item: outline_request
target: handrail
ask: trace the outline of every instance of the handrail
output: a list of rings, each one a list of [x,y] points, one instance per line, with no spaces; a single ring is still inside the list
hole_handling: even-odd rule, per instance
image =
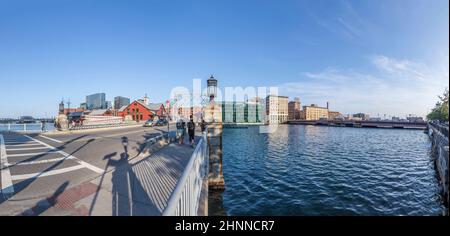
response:
[[[162,214],[164,216],[193,216],[197,215],[204,178],[207,176],[208,158],[206,133],[203,133],[202,138],[197,145],[183,173],[169,199],[167,205]]]
[[[448,126],[443,125],[433,122],[429,122],[429,125],[438,131],[448,139],[449,137],[449,130]]]
[[[54,127],[49,128],[48,126],[44,126],[44,129],[42,129],[42,123],[26,123],[18,124],[12,123],[9,123],[5,124],[0,124],[0,132],[9,132],[28,133],[39,133],[54,129],[52,128]],[[50,124],[52,123],[48,123],[46,124]]]

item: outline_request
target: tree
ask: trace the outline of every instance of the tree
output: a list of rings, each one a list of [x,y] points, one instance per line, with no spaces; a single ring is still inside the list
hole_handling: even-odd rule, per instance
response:
[[[438,96],[439,100],[436,104],[434,108],[432,110],[427,116],[428,121],[429,120],[435,120],[448,121],[449,119],[449,91],[447,87],[444,92],[443,96]]]

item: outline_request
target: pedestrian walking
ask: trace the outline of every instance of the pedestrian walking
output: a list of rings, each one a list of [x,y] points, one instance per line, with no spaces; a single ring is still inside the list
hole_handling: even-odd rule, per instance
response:
[[[190,119],[190,120],[187,125],[188,127],[188,129],[189,141],[192,146],[194,146],[195,141],[194,137],[195,139],[195,124],[193,120],[192,115]]]
[[[184,120],[180,119],[179,119],[176,124],[177,132],[177,138],[180,145],[183,144],[184,144],[184,136],[185,128],[185,124]]]
[[[204,120],[203,118],[200,125],[202,133],[205,132],[206,128],[206,124]]]
[[[41,131],[44,132],[45,132],[45,120],[42,120],[41,123]]]

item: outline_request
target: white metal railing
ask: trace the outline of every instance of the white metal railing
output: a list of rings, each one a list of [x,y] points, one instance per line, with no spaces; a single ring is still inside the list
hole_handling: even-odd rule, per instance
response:
[[[10,123],[6,124],[0,124],[0,132],[5,131],[9,132],[28,133],[38,133],[53,130],[54,128],[54,124],[52,123],[46,123],[44,127],[43,128],[41,123],[25,123],[21,124],[13,123]]]
[[[202,138],[198,143],[183,173],[169,199],[167,206],[164,210],[162,216],[196,216],[198,213],[200,199],[204,182],[208,174],[208,146],[206,137],[206,133],[203,133]]]

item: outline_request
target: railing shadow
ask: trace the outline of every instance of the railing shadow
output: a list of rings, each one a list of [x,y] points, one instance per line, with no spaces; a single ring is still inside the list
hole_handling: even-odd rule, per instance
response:
[[[119,154],[115,152],[105,155],[103,159],[107,161],[105,171],[100,180],[100,183],[90,206],[89,215],[95,214],[95,205],[101,200],[98,199],[102,186],[105,185],[105,178],[111,178],[111,189],[112,195],[111,210],[111,214],[115,216],[150,215],[161,215],[165,208],[169,198],[191,155],[185,155],[186,148],[192,149],[188,144],[181,146],[177,146],[171,154],[169,158],[150,157],[134,162],[129,162],[137,156],[129,156],[128,138],[124,136],[120,140],[123,146],[123,152]],[[110,176],[108,176],[106,171],[111,168]],[[143,136],[148,138],[149,136]]]

